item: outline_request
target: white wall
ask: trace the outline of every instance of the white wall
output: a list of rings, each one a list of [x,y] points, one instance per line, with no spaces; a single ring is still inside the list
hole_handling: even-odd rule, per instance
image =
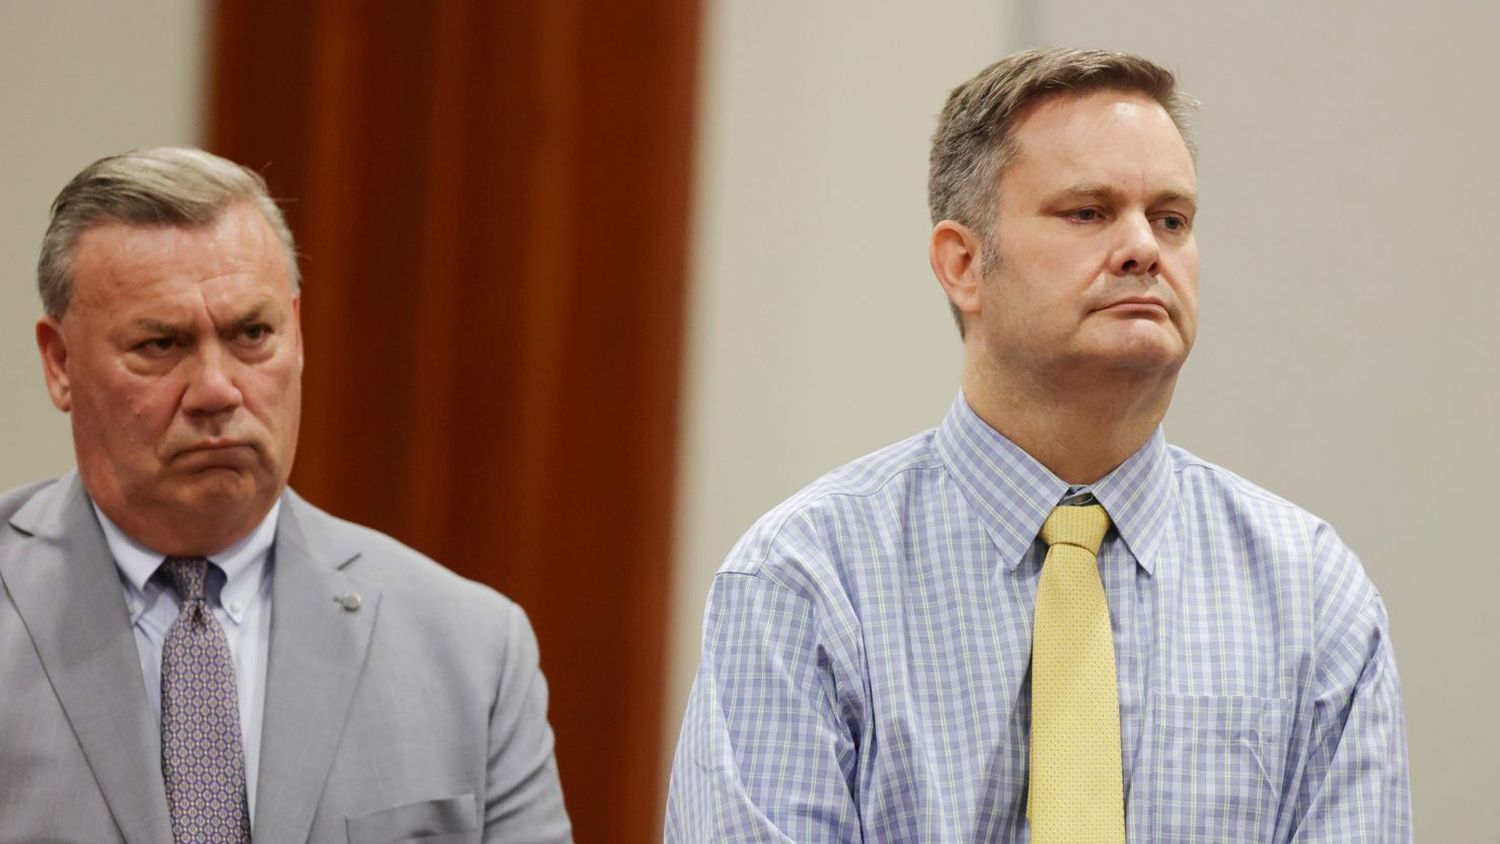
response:
[[[0,489],[55,475],[73,463],[68,421],[48,401],[33,338],[33,325],[41,309],[35,285],[35,266],[50,203],[70,177],[99,157],[138,146],[199,143],[204,14],[201,0],[132,0],[128,4],[85,0],[0,0],[0,149],[0,301],[0,427],[6,445],[0,455]]]
[[[1500,331],[1500,288],[1493,245],[1500,228],[1500,115],[1488,58],[1500,36],[1500,5],[1466,1],[1230,4],[1175,1],[1014,0],[1005,4],[792,3],[709,0],[680,496],[673,649],[666,732],[672,744],[697,656],[702,604],[712,572],[736,538],[756,516],[826,469],[937,422],[955,389],[959,349],[926,262],[925,167],[928,137],[947,90],[1015,47],[1062,44],[1138,51],[1178,69],[1184,86],[1206,103],[1199,116],[1203,315],[1198,345],[1166,424],[1170,438],[1324,515],[1361,555],[1388,605],[1405,689],[1418,841],[1500,840],[1500,735],[1493,708],[1500,695],[1490,603],[1500,589],[1500,554],[1485,533],[1494,496],[1485,483],[1500,474]]]

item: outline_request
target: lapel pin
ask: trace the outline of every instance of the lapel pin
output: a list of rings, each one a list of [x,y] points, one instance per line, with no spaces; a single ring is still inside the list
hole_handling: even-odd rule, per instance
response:
[[[344,610],[351,612],[357,611],[361,605],[361,598],[359,594],[351,592],[341,595],[334,596],[334,601],[342,606]]]

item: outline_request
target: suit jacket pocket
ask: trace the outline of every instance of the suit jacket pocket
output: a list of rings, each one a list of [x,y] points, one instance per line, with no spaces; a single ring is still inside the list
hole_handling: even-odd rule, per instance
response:
[[[473,832],[479,828],[475,795],[468,793],[455,797],[404,804],[345,819],[349,844],[396,844],[400,842],[437,842],[440,836],[454,836],[454,840],[465,840],[470,837],[460,834]]]
[[[1251,696],[1165,695],[1156,698],[1151,773],[1153,784],[1145,793],[1145,840],[1156,842],[1201,841],[1271,841],[1278,811],[1294,701]]]

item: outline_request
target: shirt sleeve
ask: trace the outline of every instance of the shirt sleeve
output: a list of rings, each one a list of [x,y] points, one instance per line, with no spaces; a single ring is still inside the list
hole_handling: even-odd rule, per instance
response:
[[[1292,842],[1411,842],[1412,836],[1408,763],[1400,687],[1385,608],[1351,553],[1340,545],[1339,550],[1353,569],[1358,588],[1340,589],[1329,583],[1325,595],[1349,594],[1350,600],[1330,598],[1324,613],[1332,644],[1322,656],[1317,672],[1310,743],[1295,802],[1296,816]]]
[[[841,699],[837,667],[843,660],[826,632],[812,599],[759,575],[723,572],[716,577],[707,605],[702,656],[684,719],[670,782],[665,832],[666,842],[858,842],[862,840],[856,795],[857,746],[850,706]]]

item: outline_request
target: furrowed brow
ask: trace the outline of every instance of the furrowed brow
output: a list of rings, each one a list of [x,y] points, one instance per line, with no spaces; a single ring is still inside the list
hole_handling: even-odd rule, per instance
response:
[[[265,320],[266,314],[270,307],[268,303],[262,302],[253,306],[232,321],[228,327],[232,330],[240,330]]]
[[[224,325],[219,332],[220,336],[228,337],[242,333],[251,327],[271,320],[278,311],[273,302],[267,301],[261,301],[250,306]]]
[[[148,318],[134,320],[133,326],[138,332],[155,335],[165,335],[178,336],[189,332],[185,326],[171,324]]]

